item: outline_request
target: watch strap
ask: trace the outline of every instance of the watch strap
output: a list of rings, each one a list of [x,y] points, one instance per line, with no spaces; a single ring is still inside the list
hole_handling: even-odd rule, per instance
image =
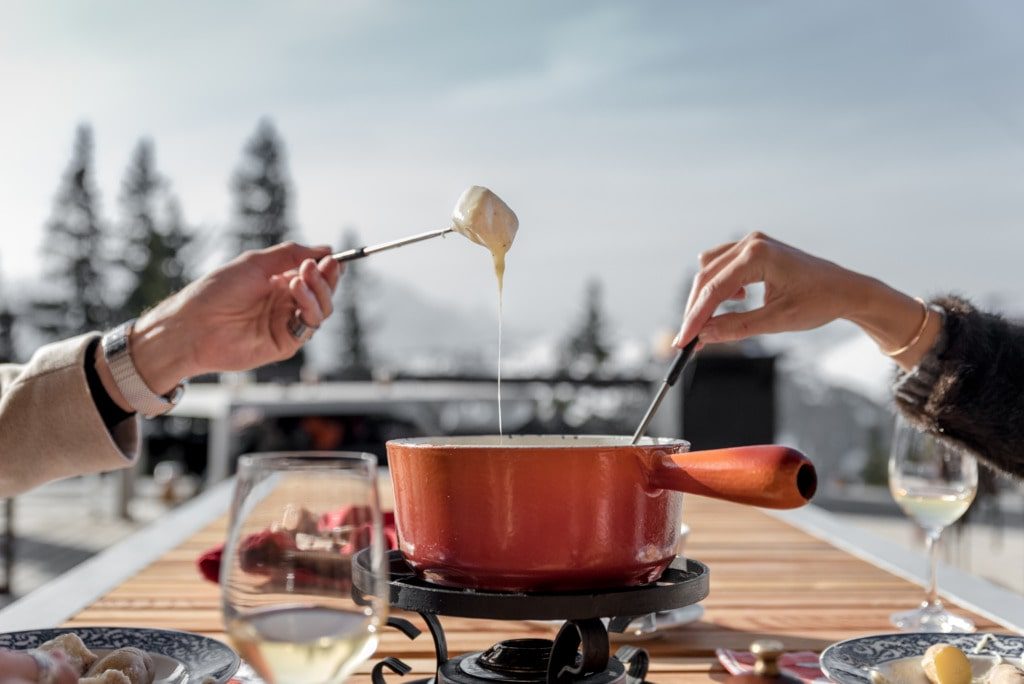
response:
[[[149,419],[167,413],[177,404],[184,390],[184,384],[180,383],[166,395],[158,395],[151,390],[138,372],[130,353],[130,337],[136,319],[131,319],[108,332],[101,338],[105,358],[118,388],[132,409]]]

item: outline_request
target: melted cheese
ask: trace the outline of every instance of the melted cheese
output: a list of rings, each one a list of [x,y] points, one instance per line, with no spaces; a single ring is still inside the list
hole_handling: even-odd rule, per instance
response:
[[[500,292],[502,287],[505,268],[505,256],[511,247],[517,232],[519,223],[515,213],[497,195],[487,188],[479,186],[471,186],[461,195],[453,212],[453,228],[472,241],[485,247],[491,252]]]

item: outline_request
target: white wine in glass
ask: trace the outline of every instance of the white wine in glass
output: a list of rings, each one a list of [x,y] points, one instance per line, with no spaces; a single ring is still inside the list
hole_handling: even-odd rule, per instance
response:
[[[917,429],[898,416],[896,422],[889,464],[889,486],[894,498],[903,511],[923,529],[929,554],[930,576],[926,599],[917,609],[894,614],[890,617],[894,625],[904,631],[923,632],[967,632],[975,630],[972,620],[947,612],[938,596],[937,578],[938,544],[943,529],[958,520],[967,510],[974,499],[977,490],[978,474],[976,461],[970,454],[926,432]]]
[[[339,684],[376,649],[379,631],[386,619],[385,589],[386,579],[381,519],[376,484],[376,456],[336,452],[311,452],[286,454],[252,454],[240,458],[229,538],[223,555],[221,575],[223,613],[227,633],[242,657],[268,684]],[[368,596],[352,588],[353,562],[358,552],[367,565],[376,585]]]

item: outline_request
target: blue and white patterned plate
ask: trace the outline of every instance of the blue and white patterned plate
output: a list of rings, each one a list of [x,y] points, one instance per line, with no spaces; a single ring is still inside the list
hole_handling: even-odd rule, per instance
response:
[[[0,648],[23,650],[34,648],[59,635],[70,632],[76,633],[90,649],[101,652],[131,646],[144,650],[154,655],[158,669],[156,683],[175,684],[179,682],[198,682],[211,681],[221,684],[226,683],[239,667],[240,659],[232,649],[218,641],[192,633],[159,629],[75,626],[67,628],[32,630],[0,634]]]
[[[956,646],[969,656],[998,656],[1019,663],[1024,656],[1024,637],[990,633],[953,634],[931,633],[898,633],[872,636],[852,639],[834,644],[823,651],[820,657],[821,669],[831,680],[840,684],[871,684],[870,673],[884,663],[905,658],[921,657],[930,646],[939,643],[948,643]]]

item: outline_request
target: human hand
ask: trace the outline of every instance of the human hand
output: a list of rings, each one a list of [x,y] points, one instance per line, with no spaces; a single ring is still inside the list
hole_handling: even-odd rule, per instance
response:
[[[35,658],[27,653],[22,651],[0,649],[0,684],[35,684],[42,681],[58,684],[76,684],[79,680],[79,674],[72,669],[67,663],[62,652],[56,651],[45,653],[37,652],[37,656],[49,663],[51,675],[47,680],[42,677],[47,673],[40,671],[40,667]]]
[[[682,326],[673,344],[680,348],[699,334],[701,344],[733,341],[760,334],[808,330],[840,318],[851,320],[867,332],[883,350],[897,350],[915,335],[923,319],[922,307],[917,301],[873,279],[799,250],[756,231],[737,242],[724,244],[700,255],[701,270],[696,275]],[[714,317],[715,310],[726,300],[744,296],[746,285],[764,283],[764,306],[750,311],[725,313]],[[928,327],[915,346],[894,358],[902,367],[913,367],[930,346],[938,332],[937,317],[931,317]]]
[[[158,394],[170,391],[182,378],[215,371],[245,370],[291,357],[306,341],[292,336],[287,325],[296,311],[307,327],[316,329],[333,312],[332,296],[341,272],[341,265],[330,257],[329,247],[311,248],[288,242],[267,249],[247,252],[189,285],[140,317],[135,326],[130,343],[134,362],[149,387]]]

